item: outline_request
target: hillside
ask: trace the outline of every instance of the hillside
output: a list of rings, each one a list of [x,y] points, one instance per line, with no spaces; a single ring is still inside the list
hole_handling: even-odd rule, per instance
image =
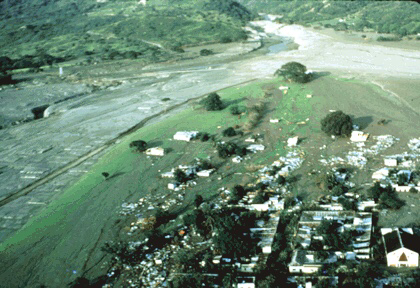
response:
[[[327,27],[333,27],[339,30],[351,30],[360,31],[367,30],[376,31],[380,33],[391,33],[399,36],[414,35],[420,32],[420,6],[417,2],[411,1],[309,1],[292,1],[270,0],[255,1],[251,0],[239,0],[238,2],[255,11],[283,15],[282,22],[289,23],[320,25]]]
[[[60,0],[48,1],[30,0],[32,1],[2,1],[0,20],[1,33],[0,55],[14,59],[23,58],[14,68],[37,67],[55,62],[83,57],[89,63],[98,61],[128,58],[133,59],[138,58],[147,63],[167,60],[182,52],[184,46],[192,46],[203,43],[214,43],[246,40],[247,36],[242,28],[243,24],[254,16],[243,7],[234,1],[171,1],[149,0],[145,6],[134,0],[110,1],[105,0],[69,1]],[[50,62],[39,55],[50,55],[54,57]],[[36,56],[37,60],[32,57],[24,57],[25,55]]]

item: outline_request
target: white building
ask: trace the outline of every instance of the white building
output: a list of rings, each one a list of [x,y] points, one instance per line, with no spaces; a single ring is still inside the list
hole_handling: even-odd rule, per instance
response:
[[[384,179],[389,176],[389,169],[387,168],[381,168],[380,170],[376,171],[372,174],[372,179],[377,180],[379,181]]]
[[[418,242],[420,237],[414,236],[412,228],[382,228],[381,231],[386,253],[387,265],[391,267],[419,267],[419,252],[418,254],[419,247]]]
[[[145,151],[146,156],[147,155],[154,156],[164,156],[164,148],[158,147],[152,147],[154,148],[150,148]]]
[[[298,142],[298,136],[294,136],[296,137],[290,138],[287,140],[287,143],[289,147],[296,146]]]
[[[173,137],[174,140],[187,141],[189,142],[190,141],[196,137],[199,132],[197,131],[178,131]]]
[[[208,177],[215,171],[214,167],[213,169],[205,170],[204,170],[197,172],[197,176],[202,177]]]
[[[265,148],[265,146],[261,144],[251,144],[253,145],[249,145],[246,149],[254,153],[257,151],[263,151]]]
[[[352,132],[351,136],[350,141],[355,142],[364,142],[368,139],[369,135],[368,133],[364,133],[361,131],[352,131]]]
[[[240,276],[242,277],[237,277],[237,288],[255,288],[255,277],[251,276]]]
[[[389,166],[393,167],[397,166],[398,163],[396,158],[385,158],[384,160],[384,164],[385,166]]]

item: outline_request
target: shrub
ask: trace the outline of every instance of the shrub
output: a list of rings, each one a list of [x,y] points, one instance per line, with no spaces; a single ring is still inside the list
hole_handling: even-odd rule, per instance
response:
[[[225,137],[232,137],[236,135],[237,135],[237,134],[233,127],[230,127],[228,128],[224,130],[223,129],[222,135]]]
[[[198,166],[199,169],[201,170],[205,170],[212,169],[213,167],[213,166],[210,162],[206,160],[202,160]]]
[[[280,175],[277,179],[277,183],[280,185],[284,185],[286,182],[285,177],[281,176]]]
[[[310,81],[312,77],[311,78],[311,74],[307,74],[306,72],[306,68],[303,64],[296,62],[289,62],[281,66],[281,68],[277,70],[274,74],[276,76],[281,76],[286,80],[293,82],[302,83],[306,83]]]
[[[188,178],[185,172],[180,169],[176,169],[174,172],[175,181],[182,183],[185,183],[188,179]]]
[[[147,148],[147,143],[145,141],[141,140],[135,140],[137,141],[132,141],[129,145],[129,147],[134,148],[138,151],[141,152],[145,151]]]
[[[227,158],[231,156],[231,155],[235,155],[238,152],[242,152],[242,148],[235,144],[236,143],[229,142],[227,143],[219,144],[217,145],[217,149],[219,157],[223,158]]]
[[[203,202],[203,197],[200,195],[196,195],[194,201],[195,206],[198,208]]]
[[[340,136],[341,135],[345,135],[347,136],[351,134],[353,125],[352,120],[349,115],[347,115],[341,111],[337,111],[335,112],[329,113],[325,118],[321,120],[321,130],[330,135]]]
[[[200,55],[203,56],[208,56],[214,54],[212,50],[207,49],[204,49],[200,50]]]
[[[238,115],[242,113],[243,112],[241,108],[239,106],[235,105],[230,107],[230,111],[232,115]]]
[[[400,41],[401,39],[400,37],[396,36],[379,36],[377,39],[377,41],[381,42],[386,41]]]
[[[409,192],[415,194],[419,193],[418,192],[418,190],[413,187],[411,188],[410,188]]]
[[[367,36],[363,34],[364,35],[361,35],[362,38],[366,38]]]
[[[244,197],[246,192],[245,191],[244,187],[240,185],[235,185],[231,193],[231,199],[236,202],[238,201]]]
[[[171,50],[178,53],[183,53],[185,52],[183,48],[179,46],[173,46],[175,47],[171,47]]]
[[[209,140],[210,138],[209,134],[205,132],[203,133],[201,133],[200,136],[200,140],[203,142],[205,142]]]
[[[164,98],[160,101],[165,102],[172,100],[171,99],[167,97],[165,98]]]
[[[222,110],[223,108],[223,104],[221,100],[219,95],[216,93],[211,93],[201,102],[204,106],[204,107],[207,111],[211,111]]]

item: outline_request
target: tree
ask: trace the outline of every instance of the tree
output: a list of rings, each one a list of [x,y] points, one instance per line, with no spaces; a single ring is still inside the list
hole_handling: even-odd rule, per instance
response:
[[[352,120],[349,115],[346,114],[341,111],[330,112],[325,118],[324,117],[321,121],[321,130],[330,135],[340,136],[343,135],[349,136],[352,132],[353,126]]]
[[[405,205],[405,201],[401,200],[398,196],[395,190],[396,189],[393,189],[391,185],[388,185],[388,186],[384,188],[377,182],[368,190],[368,196],[372,197],[375,201],[379,201],[381,207],[385,208],[394,209],[399,209],[403,206]]]
[[[188,179],[188,178],[185,172],[179,168],[174,171],[174,175],[175,181],[182,183],[185,183]]]
[[[207,111],[211,111],[222,110],[223,108],[223,104],[221,100],[219,95],[216,93],[212,93],[202,100],[204,101],[200,102],[204,105],[204,107]]]
[[[284,185],[286,182],[285,177],[284,177],[280,175],[277,179],[277,183],[280,185]]]
[[[281,66],[281,68],[277,70],[274,74],[276,76],[282,76],[284,79],[292,82],[305,83],[309,82],[312,78],[310,73],[306,73],[306,68],[303,64],[296,62],[289,62]]]
[[[203,197],[200,195],[196,195],[194,201],[196,207],[198,208],[203,202]]]
[[[147,143],[145,141],[141,140],[135,140],[137,141],[132,141],[129,145],[130,148],[134,148],[138,151],[140,152],[144,152],[147,148]]]
[[[341,196],[338,200],[338,202],[342,205],[345,210],[355,210],[356,208],[356,206],[354,202],[342,197]]]
[[[409,192],[415,194],[417,194],[418,193],[417,188],[416,190],[413,186],[412,188],[410,188]]]
[[[230,111],[232,115],[239,115],[244,112],[245,112],[244,109],[246,107],[241,106],[241,107],[237,105],[232,106],[230,107]]]
[[[237,134],[233,127],[228,127],[228,128],[222,131],[222,135],[225,137],[232,137],[236,135]]]
[[[245,190],[243,186],[239,185],[235,185],[231,193],[231,199],[236,202],[243,198],[245,195]]]

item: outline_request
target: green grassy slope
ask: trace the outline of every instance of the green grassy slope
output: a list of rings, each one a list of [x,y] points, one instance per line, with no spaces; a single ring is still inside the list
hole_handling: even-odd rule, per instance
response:
[[[56,57],[63,57],[67,59],[85,57],[97,59],[128,58],[142,57],[152,61],[170,59],[172,54],[181,52],[177,48],[186,45],[195,45],[208,42],[223,42],[238,41],[246,39],[246,33],[242,30],[243,20],[237,15],[251,15],[245,8],[232,15],[215,7],[205,8],[206,1],[168,1],[150,0],[145,7],[134,0],[116,1],[108,1],[100,4],[95,0],[77,1],[71,2],[62,0],[48,1],[31,0],[11,2],[7,7],[7,1],[3,1],[0,16],[0,55],[17,58],[27,55],[50,54]]]

